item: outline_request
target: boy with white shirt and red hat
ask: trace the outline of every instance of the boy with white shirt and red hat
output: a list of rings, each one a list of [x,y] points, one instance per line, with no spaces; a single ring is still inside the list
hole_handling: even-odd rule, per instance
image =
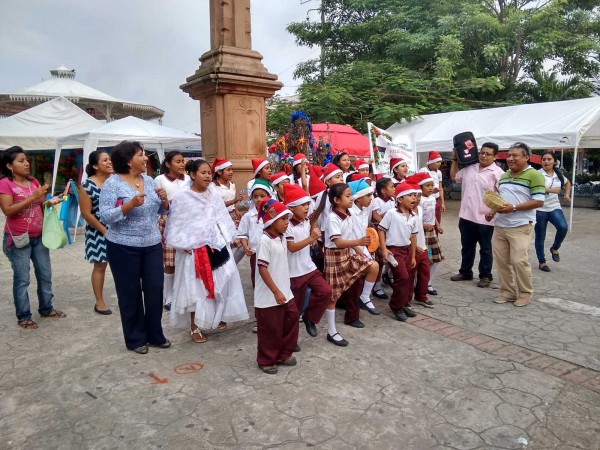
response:
[[[442,161],[441,155],[436,151],[430,151],[428,155],[428,159],[426,167],[421,168],[418,172],[424,172],[429,174],[433,181],[434,187],[432,196],[436,199],[436,210],[435,215],[438,223],[441,223],[441,214],[446,211],[442,181],[442,173],[440,169]]]
[[[269,181],[272,184],[276,194],[276,200],[283,202],[283,185],[291,183],[290,177],[285,172],[281,171],[271,176]]]

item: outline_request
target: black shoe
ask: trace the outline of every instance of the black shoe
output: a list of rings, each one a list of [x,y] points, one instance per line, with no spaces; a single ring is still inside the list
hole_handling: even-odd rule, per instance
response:
[[[372,293],[372,295],[379,299],[384,300],[388,299],[389,298],[387,294],[382,290],[377,291],[373,290]]]
[[[131,350],[139,354],[147,354],[148,352],[148,345],[145,345],[132,349]]]
[[[468,277],[460,273],[456,275],[454,275],[450,278],[452,282],[453,281],[469,281],[473,279],[473,277]]]
[[[482,278],[481,278],[477,285],[478,287],[483,288],[489,288],[492,280],[490,278],[484,277]]]
[[[392,282],[388,274],[383,274],[382,277],[382,282],[386,284],[391,287],[392,286]]]
[[[348,345],[348,341],[342,338],[341,340],[335,340],[328,332],[327,336],[327,340],[337,346],[344,347]],[[341,337],[342,336],[338,334],[340,333],[337,333],[333,336],[337,335]]]
[[[293,352],[300,352],[301,350],[300,346],[297,344],[296,344]]]
[[[397,320],[404,322],[407,321],[407,316],[403,310],[399,310],[394,312],[394,316],[395,316]]]
[[[549,267],[546,263],[540,263],[539,265],[539,269],[545,272],[549,272],[551,271]]]
[[[418,315],[410,309],[411,308],[406,307],[402,309],[404,313],[407,317],[415,317]]]
[[[554,262],[560,262],[560,256],[558,251],[551,247],[550,250],[551,255]]]
[[[168,303],[164,305],[164,309],[168,311],[172,310],[171,309],[171,303]]]
[[[316,326],[316,325],[304,317],[302,319],[306,328],[307,333],[312,337],[316,337],[318,333]]]
[[[380,310],[374,306],[370,308],[361,300],[359,300],[359,305],[360,309],[368,311],[370,314],[375,315],[380,315]]]
[[[171,343],[167,338],[164,343],[157,345],[155,345],[156,347],[164,349],[169,348],[170,348],[172,344]]]
[[[99,314],[102,315],[110,315],[112,314],[112,310],[110,309],[103,310],[99,310],[95,305],[94,307],[94,311]]]
[[[438,292],[434,289],[432,287],[428,287],[428,294],[433,295],[438,295]]]
[[[354,321],[346,324],[346,325],[351,326],[355,328],[363,328],[366,326],[358,319]]]

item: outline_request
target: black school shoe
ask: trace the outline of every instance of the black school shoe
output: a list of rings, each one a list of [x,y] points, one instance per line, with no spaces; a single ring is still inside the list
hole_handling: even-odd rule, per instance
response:
[[[297,344],[296,344],[294,349],[293,352],[300,352],[301,350],[300,346]]]
[[[382,290],[373,290],[372,293],[373,296],[379,299],[384,300],[388,299],[389,298],[387,294]]]
[[[388,274],[383,274],[382,277],[382,282],[386,284],[391,287],[392,287],[392,281],[389,276]]]
[[[433,295],[438,295],[438,292],[434,289],[432,287],[428,287],[428,294]]]
[[[346,324],[346,325],[351,326],[355,328],[364,328],[365,326],[365,324],[360,321],[358,319],[354,321]]]
[[[327,336],[327,340],[337,346],[343,347],[348,346],[348,341],[342,338],[341,340],[335,340],[328,332]],[[340,333],[337,333],[333,336],[337,335],[341,337],[342,336],[338,334]]]
[[[405,310],[394,311],[394,315],[396,319],[403,322],[407,321],[408,318],[404,311]]]
[[[403,308],[403,311],[407,317],[416,317],[417,315],[416,313],[409,308],[408,307],[404,307],[406,308]]]
[[[302,322],[304,323],[307,333],[312,337],[316,337],[318,333],[317,329],[315,324],[310,321],[303,316],[302,318]]]
[[[380,315],[380,310],[377,308],[373,306],[374,307],[370,308],[361,300],[359,300],[359,305],[360,309],[368,311],[370,314],[375,315]]]

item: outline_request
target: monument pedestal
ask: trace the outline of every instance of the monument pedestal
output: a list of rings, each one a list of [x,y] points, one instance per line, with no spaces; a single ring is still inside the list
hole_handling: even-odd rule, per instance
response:
[[[262,63],[262,55],[250,48],[250,11],[249,0],[238,0],[231,2],[220,0],[211,0],[211,49],[200,57],[201,66],[180,88],[194,99],[200,101],[202,149],[204,157],[211,163],[217,157],[229,159],[233,163],[234,171],[234,181],[239,190],[243,188],[252,175],[251,158],[266,157],[266,100],[282,87],[276,75],[269,73]]]

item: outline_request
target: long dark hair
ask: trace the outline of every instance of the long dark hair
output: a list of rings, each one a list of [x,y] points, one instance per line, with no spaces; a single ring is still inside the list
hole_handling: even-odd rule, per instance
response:
[[[179,155],[183,156],[183,154],[179,151],[176,150],[168,152],[165,156],[165,158],[161,164],[159,170],[161,175],[169,172],[169,170],[167,166],[167,163],[171,163],[174,157]]]
[[[88,163],[85,168],[85,171],[88,177],[95,175],[97,171],[93,166],[98,164],[102,153],[109,153],[104,149],[99,149],[101,150],[96,150],[90,153],[88,160]]]
[[[345,190],[349,188],[349,186],[345,183],[337,183],[329,187],[328,195],[331,206],[334,207],[336,206],[334,199],[339,199]]]
[[[205,160],[203,159],[196,159],[188,161],[185,167],[186,171],[191,176],[192,173],[196,173],[198,170],[200,166],[205,164],[211,167],[209,163]]]
[[[2,152],[1,163],[1,174],[0,178],[7,178],[13,181],[13,176],[12,171],[8,169],[7,164],[12,164],[15,160],[18,154],[25,153],[22,147],[18,146],[14,146],[7,149]]]
[[[561,184],[561,189],[563,189],[566,181],[564,175],[561,170],[559,170],[556,166],[557,161],[556,156],[553,152],[546,151],[542,156],[541,158],[542,158],[547,155],[551,156],[552,157],[554,162],[554,166],[553,169],[559,180]]]
[[[349,158],[349,154],[345,152],[338,152],[334,157],[331,162],[337,166],[337,167],[341,169],[341,168],[339,164],[340,159],[344,156],[348,156]],[[354,166],[352,162],[350,162],[350,165],[348,169],[348,172],[353,171],[355,170]]]

